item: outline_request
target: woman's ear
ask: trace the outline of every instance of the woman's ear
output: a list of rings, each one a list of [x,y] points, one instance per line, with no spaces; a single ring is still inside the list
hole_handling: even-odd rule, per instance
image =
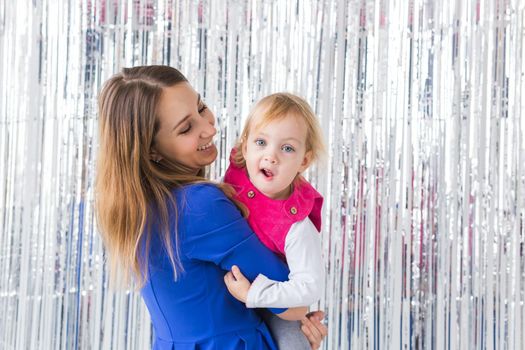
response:
[[[150,152],[150,158],[153,162],[158,163],[164,158],[157,152],[157,150],[153,147],[151,147]]]
[[[304,157],[299,169],[299,173],[301,173],[307,169],[310,165],[312,161],[312,157],[313,155],[312,151],[309,151],[305,153]]]

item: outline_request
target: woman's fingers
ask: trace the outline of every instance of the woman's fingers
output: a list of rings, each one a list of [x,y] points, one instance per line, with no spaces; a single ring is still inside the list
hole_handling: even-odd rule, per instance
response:
[[[309,341],[313,350],[318,349],[323,339],[327,336],[328,332],[327,327],[320,322],[325,314],[321,311],[316,311],[309,314],[301,320],[302,325],[301,328],[303,332]]]
[[[323,320],[325,316],[324,312],[320,310],[316,310],[318,311],[311,312],[306,315],[307,318],[311,321],[313,326],[320,332],[324,339],[328,334],[328,330],[325,324],[322,323]]]
[[[301,329],[307,338],[310,343],[312,349],[318,349],[322,340],[321,334],[316,329],[312,324],[312,322],[306,318],[301,321],[302,324]]]
[[[319,343],[322,339],[322,334],[319,329],[315,326],[311,320],[305,317],[305,318],[301,320],[302,326],[302,328],[304,328],[306,332],[304,333],[310,335],[313,339],[314,340]]]
[[[320,347],[321,339],[320,337],[315,335],[312,331],[310,327],[309,327],[303,323],[301,327],[302,332],[304,333],[310,344],[312,350],[316,350]]]
[[[312,320],[314,318],[318,320],[318,321],[322,321],[325,315],[323,311],[319,310],[315,311],[313,311],[308,313],[306,316],[307,317]]]

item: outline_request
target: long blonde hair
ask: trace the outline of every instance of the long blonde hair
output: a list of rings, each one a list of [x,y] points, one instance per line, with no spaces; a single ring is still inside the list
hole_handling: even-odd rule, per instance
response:
[[[131,275],[137,287],[142,287],[148,277],[147,273],[148,255],[150,250],[152,217],[147,215],[153,212],[158,214],[161,239],[172,266],[175,280],[182,269],[179,256],[178,237],[176,229],[173,240],[168,224],[168,207],[177,210],[170,190],[191,183],[207,182],[202,168],[195,176],[195,169],[190,169],[181,164],[164,159],[159,164],[150,159],[150,150],[159,127],[157,108],[163,88],[175,85],[188,80],[177,70],[167,66],[141,66],[143,67],[125,68],[106,82],[99,96],[99,150],[97,164],[96,191],[95,207],[99,229],[108,252],[112,281],[117,281],[118,272],[123,272],[118,279],[125,284],[129,284]],[[219,185],[231,199],[233,192],[229,187]]]

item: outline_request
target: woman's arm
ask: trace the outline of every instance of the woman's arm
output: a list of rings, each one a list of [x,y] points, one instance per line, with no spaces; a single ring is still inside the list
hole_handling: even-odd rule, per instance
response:
[[[307,218],[292,227],[286,238],[285,252],[290,272],[287,281],[275,281],[260,273],[251,285],[244,277],[237,267],[232,267],[231,278],[225,278],[225,282],[231,294],[239,300],[245,303],[248,308],[285,307],[298,307],[311,305],[320,299],[323,287],[324,271],[319,234],[310,220]]]
[[[227,287],[231,294],[237,299],[242,302],[246,302],[247,295],[251,285],[250,281],[241,273],[238,267],[234,265],[231,270],[224,276],[224,280]],[[298,307],[290,308],[283,312],[275,314],[282,319],[290,321],[299,320],[303,319],[308,311],[308,308],[304,306],[305,307]]]
[[[290,308],[288,309],[284,312],[277,314],[275,314],[283,320],[292,321],[300,320],[304,319],[308,311],[308,307],[296,307],[294,308]]]
[[[193,185],[187,187],[183,194],[181,209],[179,213],[179,232],[184,235],[182,241],[185,246],[181,250],[187,258],[208,261],[229,272],[234,264],[238,265],[248,280],[254,280],[260,273],[278,281],[285,281],[288,277],[289,271],[286,264],[261,243],[237,208],[225,195],[220,189],[212,185]],[[274,313],[283,313],[287,309],[276,308],[268,309]]]
[[[285,245],[285,253],[290,273],[286,282],[275,281],[261,274],[254,281],[248,293],[246,304],[249,308],[272,307],[291,307],[308,306],[318,301],[322,296],[324,280],[324,267],[321,250],[321,243],[319,233],[311,221],[307,218],[294,224],[287,235]]]

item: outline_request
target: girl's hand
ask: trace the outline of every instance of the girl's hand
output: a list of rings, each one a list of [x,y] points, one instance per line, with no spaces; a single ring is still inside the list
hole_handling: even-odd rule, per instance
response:
[[[231,271],[227,273],[224,277],[224,281],[226,285],[228,290],[231,294],[233,296],[238,300],[244,303],[246,303],[248,292],[251,285],[249,281],[241,272],[239,268],[235,265],[233,265]]]
[[[324,317],[324,312],[318,310],[313,312],[308,313],[301,321],[302,324],[301,329],[307,338],[310,343],[312,350],[315,350],[319,348],[323,339],[327,336],[328,332],[327,327],[323,324],[321,322]]]

